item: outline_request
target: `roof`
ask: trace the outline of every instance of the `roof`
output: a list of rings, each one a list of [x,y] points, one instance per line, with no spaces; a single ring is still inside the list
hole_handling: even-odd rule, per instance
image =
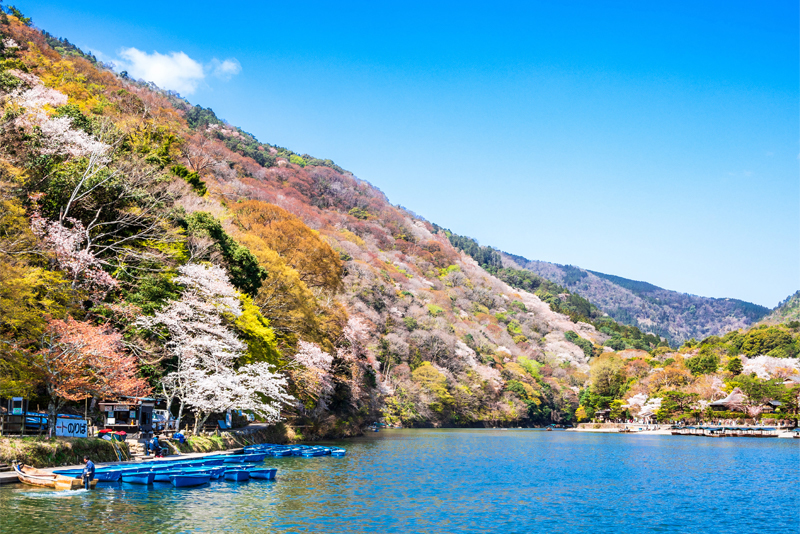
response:
[[[728,396],[723,399],[718,400],[709,404],[712,406],[723,406],[727,408],[739,408],[743,405],[745,398],[744,393],[737,387],[735,387]]]
[[[773,406],[782,406],[782,402],[780,401],[775,400],[771,400],[764,403]]]

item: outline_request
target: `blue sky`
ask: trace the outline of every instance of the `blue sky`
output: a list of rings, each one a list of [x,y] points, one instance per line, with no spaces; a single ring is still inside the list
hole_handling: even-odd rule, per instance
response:
[[[92,1],[21,0],[15,4],[40,27],[177,91],[262,140],[322,158],[329,158],[384,191],[390,200],[456,232],[524,257],[578,266],[703,296],[739,298],[771,307],[800,287],[800,62],[797,2],[486,2],[482,3],[200,2],[168,5],[162,2],[115,3]]]

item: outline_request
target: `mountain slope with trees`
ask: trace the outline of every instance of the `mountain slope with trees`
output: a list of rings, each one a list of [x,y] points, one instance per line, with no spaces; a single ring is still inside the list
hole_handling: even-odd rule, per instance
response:
[[[788,297],[783,301],[771,312],[765,317],[760,320],[759,324],[773,325],[800,321],[800,291],[798,291]]]
[[[580,408],[592,410],[625,396],[627,386],[585,401],[594,383],[594,363],[638,353],[637,374],[688,365],[680,355],[668,363],[659,358],[671,350],[662,338],[616,322],[571,288],[510,265],[496,253],[395,206],[376,188],[329,161],[265,143],[172,93],[108,70],[64,40],[52,38],[13,13],[0,15],[0,93],[3,110],[0,152],[0,396],[23,395],[57,410],[89,398],[102,399],[122,395],[155,395],[166,400],[175,415],[196,429],[226,409],[243,409],[268,422],[285,421],[308,437],[351,435],[378,418],[408,426],[490,426],[572,422],[581,418]],[[764,344],[793,362],[794,333]],[[647,391],[655,395],[670,384],[659,382]]]

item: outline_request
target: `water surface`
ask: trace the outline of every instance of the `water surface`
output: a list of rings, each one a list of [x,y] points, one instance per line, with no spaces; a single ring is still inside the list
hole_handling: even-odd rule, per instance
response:
[[[59,492],[22,486],[0,487],[0,532],[162,533],[185,532],[329,532],[334,533],[487,532],[529,533],[544,532],[621,532],[772,533],[796,531],[800,528],[800,440],[596,434],[531,430],[390,430],[336,443],[349,449],[346,458],[268,458],[267,465],[279,468],[277,481],[215,482],[202,487],[177,489],[161,482],[149,487],[119,483],[98,485],[97,491]]]

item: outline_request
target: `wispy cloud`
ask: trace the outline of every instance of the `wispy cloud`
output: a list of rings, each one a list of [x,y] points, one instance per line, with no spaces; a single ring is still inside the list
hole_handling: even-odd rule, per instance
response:
[[[216,77],[227,81],[233,76],[239,74],[241,71],[241,65],[237,59],[233,58],[226,59],[223,61],[214,58],[209,65],[211,72]]]
[[[163,54],[156,51],[149,53],[130,46],[119,51],[118,56],[110,61],[117,71],[126,71],[130,77],[154,83],[162,89],[174,90],[184,95],[189,95],[195,92],[199,85],[209,75],[222,80],[227,81],[241,72],[241,65],[237,59],[233,58],[222,60],[215,58],[205,65],[182,52],[170,52]]]

